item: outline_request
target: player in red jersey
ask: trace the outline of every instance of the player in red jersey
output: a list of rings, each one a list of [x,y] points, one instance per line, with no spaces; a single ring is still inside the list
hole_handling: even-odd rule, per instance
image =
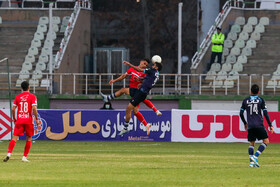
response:
[[[21,87],[23,91],[22,93],[16,96],[12,109],[12,114],[15,125],[14,131],[12,139],[9,144],[8,150],[8,154],[7,155],[3,161],[6,162],[8,161],[10,157],[17,140],[18,140],[19,136],[23,136],[25,131],[27,137],[26,142],[24,153],[22,159],[23,162],[30,162],[27,160],[27,156],[30,150],[32,137],[34,134],[34,128],[33,124],[32,111],[34,115],[36,120],[36,124],[39,125],[40,121],[38,120],[37,103],[37,99],[35,95],[29,92],[30,88],[29,83],[25,81],[21,83]],[[17,114],[17,119],[15,116],[16,107],[17,109],[18,107]]]
[[[141,85],[142,82],[146,74],[142,72],[140,72],[132,68],[129,68],[126,73],[121,75],[121,76],[116,79],[112,80],[110,80],[109,84],[116,83],[114,82],[120,81],[128,77],[129,76],[131,76],[130,81],[130,88],[123,88],[114,93],[110,95],[105,95],[101,93],[101,95],[103,98],[104,102],[107,102],[117,97],[119,97],[123,95],[123,94],[130,95],[132,98],[138,89],[138,86]],[[145,104],[155,112],[157,116],[161,116],[162,114],[152,103],[152,102],[146,99],[142,102]],[[147,123],[145,119],[141,113],[135,109],[134,114],[140,122],[142,122],[146,127]],[[142,60],[141,60],[139,65],[138,66],[139,68],[144,69],[146,68],[150,61],[149,59],[144,59]]]

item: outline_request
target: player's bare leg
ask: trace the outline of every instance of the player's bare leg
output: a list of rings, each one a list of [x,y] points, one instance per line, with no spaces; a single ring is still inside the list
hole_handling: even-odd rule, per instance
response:
[[[119,97],[125,94],[128,95],[129,95],[129,88],[123,88],[114,93],[110,95],[104,95],[101,91],[101,95],[102,97],[104,102],[109,102],[111,100],[116,99],[114,98]]]
[[[10,141],[8,149],[8,153],[6,157],[5,157],[3,161],[6,162],[10,159],[12,152],[17,141],[19,137],[20,136],[13,136],[11,141]]]
[[[157,116],[161,116],[162,114],[152,103],[150,100],[146,99],[142,102],[146,105],[146,106],[150,108],[155,112]]]
[[[28,136],[27,136],[25,148],[24,153],[22,158],[22,162],[29,162],[29,160],[27,160],[27,157],[30,150],[31,146],[32,137]]]
[[[133,108],[133,112],[134,114],[141,123],[143,123],[147,130],[147,135],[151,134],[150,133],[151,124],[146,122],[145,118],[143,117],[142,113],[139,112],[139,106]]]

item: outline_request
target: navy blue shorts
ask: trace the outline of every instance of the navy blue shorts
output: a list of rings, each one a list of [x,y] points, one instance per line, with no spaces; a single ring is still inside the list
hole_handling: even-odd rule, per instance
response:
[[[247,135],[248,141],[256,141],[256,139],[261,140],[268,138],[268,134],[265,128],[264,127],[262,128],[256,128],[248,129],[248,137]]]
[[[129,93],[131,97],[132,98],[133,98],[138,89],[136,88],[129,88]]]
[[[136,107],[142,102],[146,99],[147,95],[147,94],[139,90],[137,90],[134,95],[132,99],[131,98],[130,103],[135,107]]]

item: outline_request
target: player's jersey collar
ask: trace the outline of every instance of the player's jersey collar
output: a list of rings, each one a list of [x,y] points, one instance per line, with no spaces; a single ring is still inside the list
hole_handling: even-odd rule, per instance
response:
[[[258,96],[250,96],[250,101],[258,99]]]

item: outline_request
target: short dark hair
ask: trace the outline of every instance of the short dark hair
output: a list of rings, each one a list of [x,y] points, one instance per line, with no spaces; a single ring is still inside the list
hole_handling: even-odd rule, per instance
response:
[[[251,90],[252,94],[258,94],[259,92],[259,86],[257,84],[253,84],[255,85],[252,85]]]
[[[21,87],[23,91],[27,91],[29,87],[29,83],[26,81],[24,81],[21,83]]]
[[[156,66],[158,67],[158,71],[161,71],[162,67],[162,63],[155,62]]]
[[[144,59],[141,60],[144,61],[148,62],[149,65],[151,62],[148,58],[144,58]]]

